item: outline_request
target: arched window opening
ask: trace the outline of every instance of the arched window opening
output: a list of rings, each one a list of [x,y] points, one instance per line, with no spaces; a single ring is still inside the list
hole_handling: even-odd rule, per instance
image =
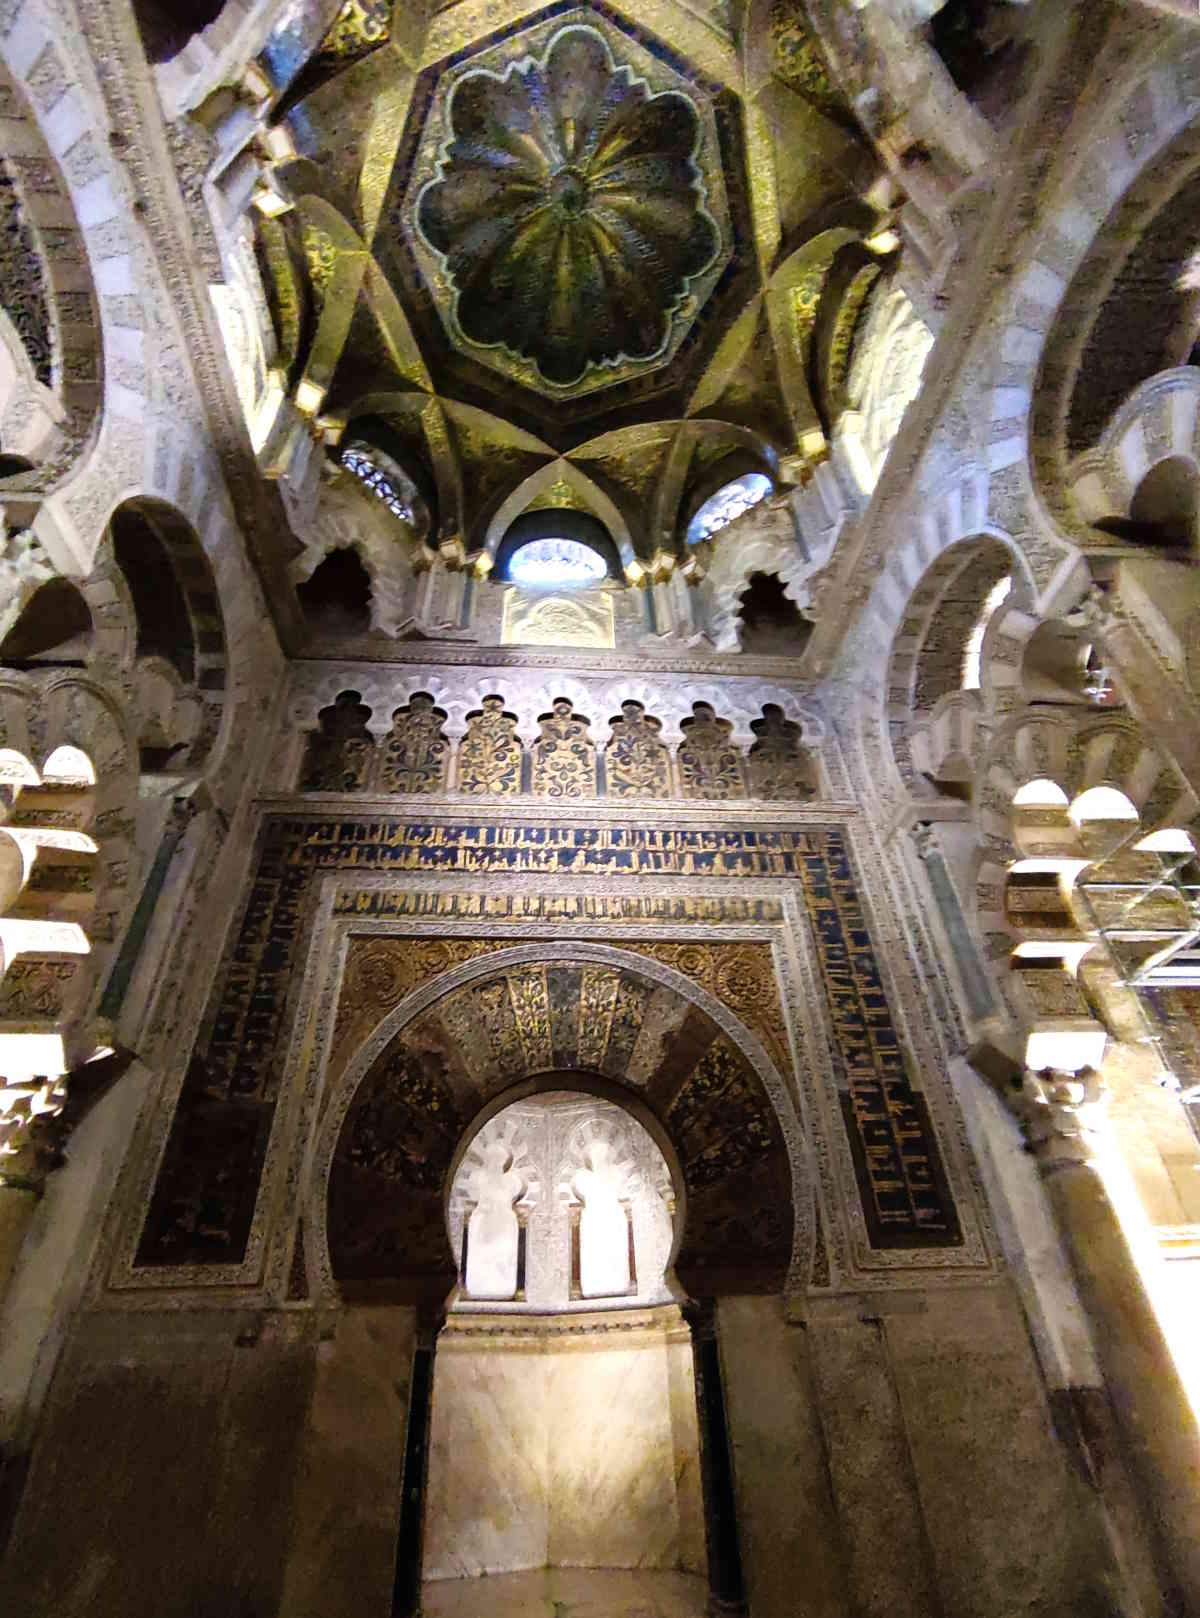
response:
[[[0,646],[0,663],[17,668],[49,664],[83,667],[91,651],[93,626],[90,610],[80,590],[66,578],[51,579],[35,591]]]
[[[1196,846],[1190,834],[1181,828],[1164,828],[1145,837],[1135,845],[1138,851],[1166,854],[1189,855],[1196,853]]]
[[[131,503],[117,509],[111,523],[113,552],[132,597],[137,632],[136,649],[137,657],[158,656],[170,663],[187,683],[194,680],[196,667],[196,637],[183,588],[162,534],[146,508]]]
[[[43,783],[48,786],[88,787],[96,784],[95,770],[89,757],[83,750],[71,745],[62,745],[53,750],[43,766],[42,777]]]
[[[616,546],[604,525],[593,515],[566,507],[526,512],[511,524],[496,550],[495,577],[529,589],[564,590],[592,587],[623,576]]]
[[[561,537],[547,537],[526,542],[513,553],[508,565],[508,578],[513,582],[533,588],[573,588],[599,583],[607,577],[607,569],[604,559],[591,547],[577,540]]]
[[[751,573],[746,589],[741,598],[741,651],[751,655],[799,656],[807,645],[814,627],[787,596],[785,587],[778,574],[761,572]]]
[[[350,545],[331,550],[308,579],[297,586],[297,595],[309,627],[317,634],[333,636],[355,636],[368,633],[371,623],[371,579],[357,549]]]
[[[0,480],[24,474],[35,470],[35,463],[27,458],[19,455],[0,453]]]
[[[690,546],[711,538],[772,494],[774,487],[772,479],[764,472],[753,470],[731,479],[700,501],[687,523],[685,538]]]
[[[135,0],[134,13],[148,60],[155,66],[170,61],[182,51],[194,36],[216,21],[224,8],[225,0]]]
[[[363,438],[349,438],[340,451],[340,464],[349,472],[400,521],[410,526],[418,538],[425,538],[432,526],[429,506],[414,480],[398,461]]]

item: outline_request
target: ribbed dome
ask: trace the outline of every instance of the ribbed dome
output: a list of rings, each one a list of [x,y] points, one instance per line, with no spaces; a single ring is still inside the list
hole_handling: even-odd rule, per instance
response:
[[[720,245],[719,229],[705,207],[703,183],[693,157],[698,141],[697,112],[684,95],[672,92],[654,94],[629,68],[616,66],[604,39],[589,27],[571,26],[554,35],[540,59],[518,61],[501,76],[483,69],[460,80],[450,103],[451,132],[436,179],[422,193],[418,214],[420,230],[439,255],[456,297],[456,322],[469,342],[501,346],[533,363],[550,384],[569,387],[594,366],[654,358],[668,343],[672,315],[693,280],[712,264]]]

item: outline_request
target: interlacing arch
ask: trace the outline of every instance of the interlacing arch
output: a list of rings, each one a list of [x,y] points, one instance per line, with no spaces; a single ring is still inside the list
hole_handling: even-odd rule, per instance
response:
[[[113,808],[100,808],[110,795],[99,786],[93,760],[83,748],[68,742],[56,744],[38,768],[28,753],[7,745],[0,751],[0,1181],[37,1186],[41,1171],[58,1159],[53,1122],[68,1102],[64,1073],[96,1053],[96,1039],[87,1033],[87,1013],[103,955],[93,948],[111,928],[114,890],[123,884],[128,861],[118,856],[123,830],[114,824]],[[7,720],[12,711],[9,690],[0,693]],[[28,729],[36,736],[43,731],[36,717]],[[59,712],[71,732],[70,713]]]
[[[1197,538],[1198,479],[1200,468],[1200,371],[1188,364],[1158,374],[1137,387],[1113,415],[1094,448],[1076,457],[1070,468],[1070,495],[1076,512],[1083,521],[1129,541],[1194,555]]]
[[[6,824],[39,826],[52,813],[49,824],[86,835],[95,846],[89,850],[73,848],[60,857],[51,841],[22,880],[20,904],[30,906],[44,893],[48,910],[32,918],[84,927],[87,948],[70,951],[77,956],[72,973],[23,971],[2,986],[9,1017],[19,1016],[21,1007],[41,1002],[46,981],[71,979],[69,993],[52,995],[54,1015],[74,1060],[90,1042],[85,1022],[96,999],[126,919],[133,891],[136,860],[134,815],[137,793],[137,753],[126,718],[111,697],[85,674],[55,668],[44,674],[6,673],[0,681],[0,745],[15,764]],[[86,896],[86,925],[76,919]],[[77,859],[80,852],[90,853],[89,862]]]
[[[892,642],[887,681],[887,725],[895,762],[907,784],[913,785],[919,770],[938,779],[949,779],[948,764],[952,754],[961,767],[963,755],[970,755],[969,724],[983,708],[982,675],[985,642],[1003,608],[1028,604],[1031,588],[1015,548],[1001,538],[983,533],[951,544],[930,564],[912,592]],[[953,708],[963,732],[955,749],[927,733],[918,742],[913,734],[916,727],[948,729],[942,715]]]
[[[1093,881],[1122,888],[1120,903],[1136,909],[1142,884],[1156,884],[1162,872],[1153,840],[1173,831],[1181,836],[1196,821],[1197,799],[1127,717],[1080,714],[1061,708],[1027,711],[1006,726],[989,748],[976,783],[976,813],[981,842],[975,891],[978,927],[987,953],[1021,1022],[1047,1039],[1028,1059],[1033,1067],[1094,1065],[1104,1048],[1104,1025],[1097,1018],[1083,982],[1103,958],[1105,972],[1123,974],[1126,962],[1113,969],[1111,949],[1095,950],[1110,913],[1086,896]],[[1161,914],[1155,924],[1173,936],[1183,931],[1186,917]],[[1082,1055],[1079,1062],[1063,1061],[1063,1041],[1069,1034]]]

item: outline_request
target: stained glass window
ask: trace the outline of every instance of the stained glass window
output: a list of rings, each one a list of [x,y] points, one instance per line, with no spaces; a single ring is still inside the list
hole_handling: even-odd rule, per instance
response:
[[[347,445],[341,454],[341,464],[356,477],[401,520],[419,527],[422,503],[412,482],[390,458],[363,442],[355,441]]]
[[[686,537],[689,544],[696,544],[712,536],[771,494],[773,487],[771,479],[763,473],[751,472],[729,482],[714,493],[698,508],[688,525]]]
[[[545,537],[521,545],[512,555],[508,565],[508,576],[514,583],[537,588],[575,588],[597,583],[608,575],[605,560],[598,552],[580,541],[562,537]]]

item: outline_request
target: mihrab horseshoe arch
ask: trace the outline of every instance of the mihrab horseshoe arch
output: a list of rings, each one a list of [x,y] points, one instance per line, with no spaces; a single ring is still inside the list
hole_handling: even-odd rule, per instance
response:
[[[323,1107],[304,1202],[309,1279],[319,1296],[338,1296],[341,1282],[390,1282],[388,1296],[445,1294],[454,1280],[449,1248],[400,1275],[388,1275],[388,1253],[421,1241],[444,1247],[443,1192],[461,1136],[501,1090],[538,1071],[557,1071],[568,1084],[572,1071],[605,1079],[655,1116],[680,1157],[690,1209],[677,1266],[683,1285],[697,1289],[789,1291],[807,1271],[812,1174],[806,1142],[789,1088],[760,1040],[716,998],[676,970],[630,950],[582,942],[517,944],[456,966],[410,992],[385,1016],[354,1056]],[[502,997],[549,972],[559,977],[546,991],[558,995],[559,1030],[538,1034],[545,1060],[521,1043],[524,1070],[464,1092],[461,1078],[435,1071],[448,1013],[460,1028],[469,1026],[480,996]],[[607,1027],[611,1033],[626,983],[650,1000],[667,1031],[656,1064],[642,1083],[630,1082],[633,1045],[619,1061],[606,1049],[576,1052],[575,1064],[563,1060],[563,992],[575,978],[576,1031],[581,1030],[584,992],[611,996]],[[404,1186],[405,1210],[350,1241],[355,1215],[387,1199],[365,1194],[368,1180],[375,1187]],[[409,1093],[422,1121],[420,1138],[405,1133]],[[790,1207],[770,1207],[772,1187]]]

